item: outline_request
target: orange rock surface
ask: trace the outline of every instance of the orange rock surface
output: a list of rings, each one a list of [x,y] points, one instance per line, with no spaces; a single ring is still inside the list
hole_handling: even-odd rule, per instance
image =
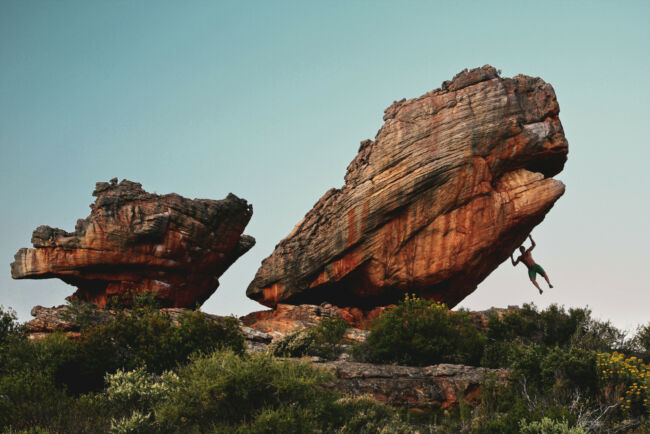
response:
[[[125,180],[119,183],[116,178],[109,183],[98,183],[93,195],[97,197],[89,217],[78,221],[73,234],[43,225],[36,229],[32,237],[33,249],[20,249],[11,265],[12,277],[16,279],[39,279],[56,277],[79,288],[73,297],[92,302],[103,308],[111,296],[128,303],[134,294],[151,293],[167,307],[193,307],[204,302],[219,286],[218,277],[238,258],[254,245],[255,239],[242,233],[252,215],[252,206],[245,201],[231,194],[224,200],[187,199],[175,194],[159,195],[147,193],[140,184]]]
[[[541,79],[521,75],[503,79],[492,66],[484,67],[460,73],[441,87],[418,98],[396,102],[385,111],[385,122],[374,139],[362,142],[359,152],[348,168],[343,188],[329,190],[264,261],[247,290],[249,297],[271,307],[281,303],[295,304],[328,302],[340,306],[352,306],[366,309],[396,302],[407,292],[455,306],[465,297],[521,244],[564,192],[564,185],[551,177],[561,171],[567,158],[568,146],[559,117],[559,108],[553,88]]]
[[[386,308],[382,307],[367,311],[356,308],[342,308],[325,303],[321,306],[311,305],[299,305],[277,304],[274,309],[252,312],[240,318],[243,324],[259,331],[269,334],[276,339],[307,328],[314,327],[324,318],[338,318],[344,321],[351,327],[357,329],[367,329],[374,320],[383,314]]]

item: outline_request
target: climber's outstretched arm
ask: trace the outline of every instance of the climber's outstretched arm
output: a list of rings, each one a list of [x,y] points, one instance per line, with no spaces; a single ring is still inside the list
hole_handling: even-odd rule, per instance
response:
[[[535,248],[536,244],[532,238],[532,235],[529,235],[529,239],[530,239],[532,245],[531,246],[528,250],[527,248],[527,252],[529,252],[533,250]]]
[[[515,261],[513,258],[512,253],[510,256],[511,261],[513,266],[516,266],[519,261],[520,261],[521,257],[521,256]]]

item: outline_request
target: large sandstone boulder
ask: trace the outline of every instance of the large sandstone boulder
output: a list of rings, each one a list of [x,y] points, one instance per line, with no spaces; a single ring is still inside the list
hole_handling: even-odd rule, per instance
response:
[[[252,205],[232,194],[222,200],[188,199],[175,194],[160,195],[148,193],[142,189],[140,184],[124,180],[118,184],[116,178],[109,183],[99,182],[93,194],[96,198],[89,217],[78,220],[74,233],[45,226],[37,227],[32,236],[33,249],[20,248],[11,267],[12,277],[16,279],[39,279],[56,277],[79,288],[73,297],[94,303],[100,307],[105,306],[110,297],[117,297],[118,301],[129,301],[134,294],[151,293],[166,307],[193,307],[204,302],[219,286],[218,278],[237,259],[254,245],[255,239],[242,233],[252,215]]]
[[[264,261],[246,292],[249,297],[271,307],[281,303],[293,304],[330,302],[335,305],[367,308],[394,303],[406,292],[445,302],[452,308],[464,298],[521,244],[564,192],[564,185],[551,177],[561,171],[567,158],[568,147],[559,118],[559,108],[553,88],[541,79],[521,75],[503,79],[492,66],[463,71],[440,88],[415,99],[396,102],[385,111],[384,122],[375,139],[362,142],[358,154],[350,164],[342,188],[329,190]]]

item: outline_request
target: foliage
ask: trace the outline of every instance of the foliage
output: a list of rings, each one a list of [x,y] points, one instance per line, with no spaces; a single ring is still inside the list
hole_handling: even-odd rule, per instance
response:
[[[348,327],[346,322],[338,318],[323,318],[316,327],[305,329],[289,335],[272,345],[271,351],[275,356],[288,357],[317,356],[327,359],[335,359],[341,354],[343,337]]]
[[[598,381],[595,363],[595,354],[591,352],[577,348],[563,349],[559,347],[547,347],[539,345],[532,345],[518,347],[511,367],[512,371],[511,377],[523,381],[527,381],[528,387],[541,394],[551,394],[559,398],[568,398],[575,389],[585,390],[589,394],[596,392]]]
[[[69,300],[67,305],[61,313],[61,318],[67,322],[79,325],[80,329],[83,330],[102,323],[106,317],[102,313],[94,304],[76,299],[74,299],[70,301]]]
[[[145,290],[145,291],[138,293],[134,292],[132,296],[132,304],[135,309],[158,309],[163,306],[161,306],[161,301],[156,297],[156,293]]]
[[[240,353],[244,352],[244,340],[235,318],[228,318],[221,322],[216,322],[197,312],[184,313],[180,318],[177,325],[172,324],[170,317],[166,313],[151,310],[137,315],[132,312],[119,314],[112,322],[87,329],[82,334],[76,359],[61,368],[62,376],[72,391],[81,392],[99,390],[103,387],[105,374],[115,372],[119,369],[131,370],[144,365],[152,372],[159,373],[172,368],[184,361],[194,352],[208,352],[220,347],[229,347]]]
[[[111,419],[110,433],[115,434],[151,433],[157,432],[151,413],[144,414],[137,410],[135,410],[128,416],[126,416],[119,419]]]
[[[92,432],[105,431],[103,423],[99,422],[99,426],[95,423],[107,410],[102,399],[90,396],[73,397],[68,394],[65,385],[59,376],[59,369],[75,357],[78,346],[76,342],[60,334],[55,334],[42,340],[31,342],[25,338],[13,341],[4,347],[4,351],[0,355],[0,430],[11,426],[17,430],[38,427],[46,427],[54,432],[75,432],[79,431]]]
[[[5,310],[4,306],[0,305],[0,346],[6,342],[7,340],[20,335],[23,333],[23,328],[18,322],[16,313],[13,309],[9,308]]]
[[[109,400],[126,408],[132,408],[145,409],[150,407],[172,391],[178,382],[178,377],[173,371],[166,371],[159,377],[154,374],[149,373],[144,367],[140,367],[132,371],[125,371],[119,370],[114,374],[106,376],[106,393]]]
[[[479,331],[466,311],[451,312],[444,304],[407,295],[396,307],[388,311],[376,320],[366,341],[354,352],[357,358],[373,362],[386,363],[394,362],[409,365],[429,365],[439,363],[448,363],[477,364],[481,359],[486,337]]]
[[[248,416],[265,407],[274,408],[310,403],[317,408],[333,393],[321,388],[331,377],[300,363],[291,363],[279,364],[270,357],[262,355],[245,358],[241,358],[231,351],[216,352],[209,356],[196,358],[189,364],[179,369],[180,386],[156,410],[156,416],[163,425],[181,424],[187,427],[206,428],[216,422],[235,424],[241,422]]]
[[[391,410],[388,406],[377,403],[371,396],[366,395],[358,397],[347,397],[336,400],[335,405],[341,418],[345,423],[338,432],[347,434],[362,433],[403,433],[412,432],[409,426],[400,419],[396,413]]]
[[[540,420],[528,423],[524,420],[521,421],[519,426],[521,434],[587,434],[587,431],[579,427],[569,427],[569,424],[564,420],[558,421],[545,417]]]
[[[377,321],[367,340],[355,353],[374,361],[423,364],[451,361],[509,368],[510,374],[506,384],[492,377],[480,389],[481,406],[473,407],[461,401],[459,408],[433,411],[419,419],[404,409],[396,411],[368,396],[348,397],[331,389],[333,375],[301,362],[275,360],[270,354],[246,355],[238,322],[233,318],[217,321],[194,311],[175,318],[144,304],[134,310],[122,312],[111,323],[85,326],[78,341],[57,333],[38,341],[29,341],[11,310],[0,309],[0,432],[112,432],[116,433],[199,432],[233,433],[308,432],[371,433],[386,432],[559,433],[647,431],[650,424],[650,374],[647,360],[643,360],[649,325],[639,330],[634,340],[624,341],[624,334],[610,324],[591,319],[589,310],[552,307],[541,311],[533,306],[488,319],[488,330],[477,328],[467,312],[451,312],[442,305],[410,296]],[[339,320],[324,320],[317,326],[276,345],[276,354],[294,357],[307,354],[330,358],[338,357],[347,325]]]
[[[637,353],[646,363],[650,363],[650,323],[646,324],[646,325],[639,327],[635,336],[632,340],[632,347]]]
[[[104,375],[123,369],[135,369],[147,367],[150,372],[161,372],[186,361],[191,354],[197,352],[208,352],[221,347],[231,348],[238,353],[244,352],[243,338],[235,318],[217,322],[193,311],[181,316],[175,326],[167,315],[159,312],[149,312],[139,316],[124,313],[118,316],[114,322],[84,329],[78,342],[60,334],[54,334],[33,342],[20,333],[4,342],[0,354],[0,429],[11,426],[15,429],[38,426],[50,427],[58,431],[107,431],[110,418],[99,416],[108,414],[121,416],[122,408],[116,400],[108,401],[99,394],[75,396],[70,394],[104,389]]]
[[[511,341],[516,339],[524,342],[548,345],[567,345],[580,323],[584,320],[585,314],[583,310],[572,310],[567,314],[563,309],[553,305],[543,312],[539,312],[535,305],[525,303],[520,309],[506,314],[501,318],[496,315],[491,315],[488,321],[488,338],[497,341]]]
[[[648,380],[650,377],[650,364],[644,364],[642,360],[634,356],[626,358],[623,354],[614,352],[610,354],[606,353],[602,353],[598,354],[597,367],[604,391],[618,395],[618,399],[624,412],[632,416],[638,416],[645,413],[650,414],[648,411],[648,398],[650,395],[648,388]],[[610,396],[610,398],[616,398],[617,396]]]

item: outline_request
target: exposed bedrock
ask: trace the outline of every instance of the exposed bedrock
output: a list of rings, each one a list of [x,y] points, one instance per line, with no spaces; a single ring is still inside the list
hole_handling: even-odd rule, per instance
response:
[[[263,262],[247,291],[249,297],[271,307],[281,303],[294,304],[327,302],[340,306],[368,308],[395,303],[406,292],[445,302],[452,308],[464,298],[521,244],[564,192],[564,184],[551,178],[561,171],[567,158],[568,146],[559,117],[559,107],[553,87],[541,79],[522,75],[502,79],[494,67],[487,66],[463,71],[437,89],[418,98],[396,102],[385,111],[385,122],[373,140],[362,141],[358,154],[348,167],[344,187],[327,192]]]
[[[74,233],[45,226],[37,227],[32,236],[33,249],[20,248],[11,267],[12,277],[16,279],[31,279],[58,278],[78,288],[73,297],[94,303],[101,307],[105,306],[110,297],[116,297],[120,301],[132,299],[133,294],[151,293],[167,307],[193,307],[204,302],[219,287],[218,279],[232,263],[251,248],[255,242],[254,238],[242,234],[252,215],[252,205],[232,194],[222,200],[188,199],[175,194],[159,195],[146,192],[139,183],[124,180],[119,183],[115,180],[97,183],[93,195],[96,199],[89,217],[78,220]]]
[[[506,383],[510,373],[504,369],[491,369],[461,365],[443,364],[421,367],[416,367],[393,365],[380,365],[342,361],[334,361],[314,364],[334,373],[336,379],[332,385],[335,389],[354,396],[369,395],[378,401],[393,406],[407,406],[413,408],[431,408],[456,409],[461,401],[475,407],[480,402],[480,390],[485,383],[491,380],[501,384]]]

